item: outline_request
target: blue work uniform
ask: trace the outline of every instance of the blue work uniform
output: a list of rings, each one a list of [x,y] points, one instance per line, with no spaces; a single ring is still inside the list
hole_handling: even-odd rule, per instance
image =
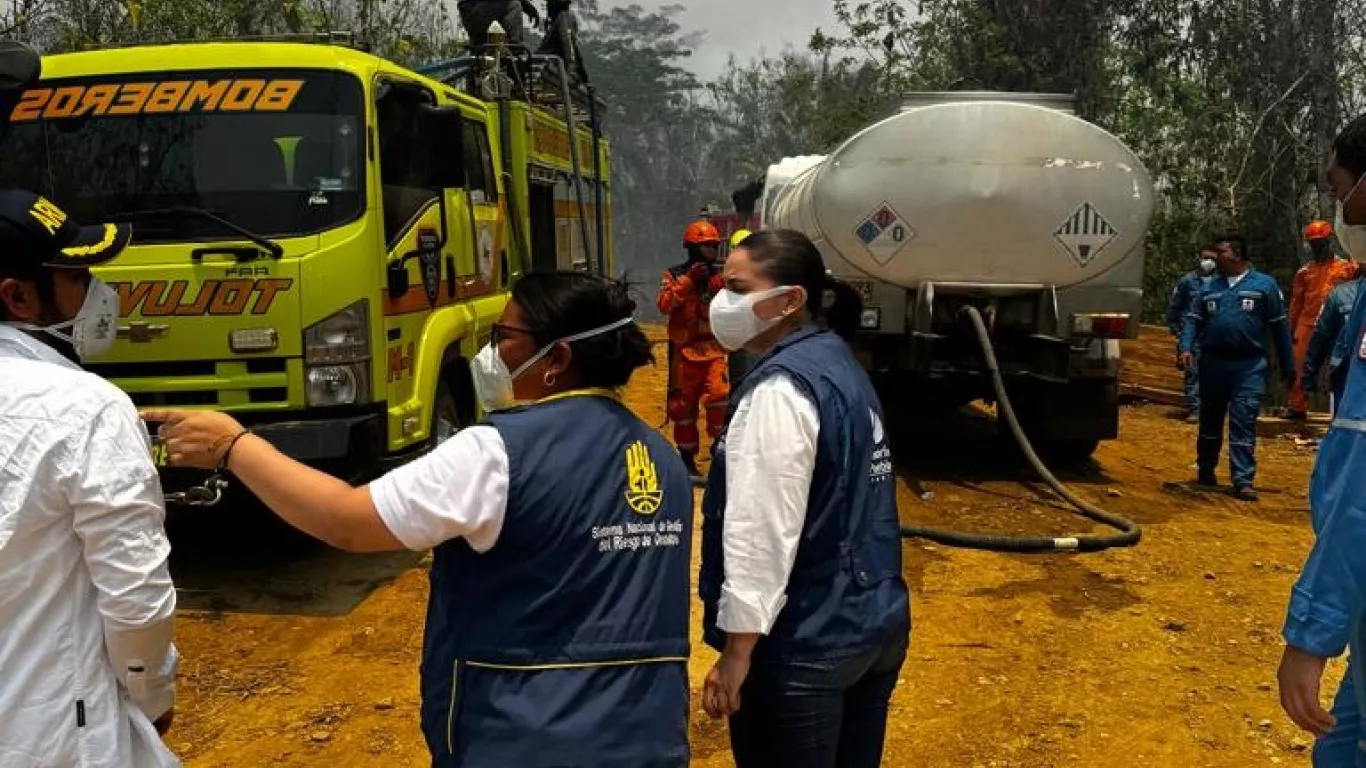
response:
[[[1366,711],[1363,660],[1366,644],[1361,621],[1366,599],[1366,531],[1366,443],[1366,304],[1360,292],[1345,329],[1350,341],[1346,362],[1347,378],[1333,426],[1321,444],[1309,488],[1316,540],[1292,592],[1282,636],[1288,645],[1322,658],[1334,658],[1351,648],[1348,669],[1334,704],[1335,729],[1314,743],[1315,768],[1366,768],[1366,725],[1361,718]]]
[[[1310,339],[1302,373],[1306,389],[1317,381],[1321,369],[1326,359],[1335,412],[1342,397],[1348,367],[1344,365],[1348,358],[1355,334],[1348,331],[1348,321],[1357,298],[1362,279],[1358,278],[1341,284],[1334,288],[1325,303]]]
[[[1184,275],[1177,281],[1168,305],[1166,316],[1167,323],[1172,336],[1179,340],[1186,321],[1192,309],[1193,303],[1212,280],[1212,276],[1206,276],[1197,271],[1193,271]],[[1188,409],[1192,412],[1199,412],[1199,366],[1192,366],[1184,372],[1184,395]],[[1199,354],[1198,339],[1191,352],[1198,360]]]
[[[1203,290],[1192,306],[1181,336],[1180,352],[1191,352],[1199,344],[1200,394],[1201,404],[1197,458],[1201,476],[1213,475],[1223,443],[1224,421],[1228,418],[1229,452],[1234,488],[1251,488],[1255,479],[1256,423],[1265,389],[1268,364],[1267,336],[1271,337],[1284,378],[1293,374],[1294,358],[1283,296],[1274,278],[1250,268],[1234,286],[1226,276],[1215,277]]]
[[[671,446],[606,391],[553,399],[487,418],[505,442],[509,463],[508,510],[495,548],[480,554],[459,538],[435,549],[421,673],[423,730],[436,768],[547,768],[562,766],[685,768],[689,762],[688,721],[689,588],[693,495],[689,473]]]
[[[842,340],[832,332],[807,327],[785,338],[746,375],[730,402],[733,410],[757,384],[782,372],[817,406],[820,426],[807,512],[787,589],[789,599],[769,634],[757,643],[753,657],[755,665],[828,658],[875,648],[890,638],[904,637],[910,628],[909,595],[902,574],[901,540],[895,489],[880,402],[866,374]],[[724,649],[726,636],[716,625],[724,575],[722,530],[726,505],[725,434],[714,447],[712,468],[703,503],[702,560],[698,591],[704,605],[704,642],[718,650]]]

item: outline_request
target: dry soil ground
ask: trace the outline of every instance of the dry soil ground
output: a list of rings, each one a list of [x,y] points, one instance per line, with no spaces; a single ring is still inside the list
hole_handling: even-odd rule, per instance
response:
[[[1194,428],[1171,418],[1167,407],[1138,404],[1125,408],[1121,440],[1102,446],[1091,468],[1064,477],[1082,493],[1144,524],[1145,538],[1137,549],[1087,556],[1023,557],[956,551],[912,541],[905,546],[905,575],[913,594],[912,651],[893,702],[885,765],[916,768],[1148,766],[1182,768],[1308,765],[1307,744],[1279,711],[1273,683],[1284,601],[1311,539],[1304,493],[1314,454],[1287,438],[1265,440],[1259,449],[1263,500],[1254,506],[1184,487],[1192,472]],[[427,585],[420,556],[350,557],[307,545],[234,509],[180,515],[174,522],[174,572],[183,589],[179,641],[184,657],[177,721],[168,741],[190,766],[404,767],[429,765],[418,729],[418,666]],[[899,448],[904,520],[971,530],[1064,533],[1090,528],[1064,511],[994,440],[993,428],[965,415],[944,434],[904,433]],[[694,707],[693,740],[696,766],[730,766],[724,729]],[[660,422],[664,373],[653,369],[633,382],[629,399],[647,421]],[[1170,374],[1159,337],[1137,359],[1155,360],[1151,378]],[[714,657],[698,644],[691,668],[697,684]],[[910,493],[911,480],[934,492],[927,502]]]

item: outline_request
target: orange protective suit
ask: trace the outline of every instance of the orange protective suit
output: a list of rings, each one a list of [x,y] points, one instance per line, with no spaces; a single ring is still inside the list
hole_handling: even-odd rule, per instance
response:
[[[692,276],[694,263],[686,263],[670,269],[664,273],[658,298],[658,307],[668,318],[668,334],[671,352],[671,383],[666,411],[674,426],[674,439],[679,452],[686,457],[695,457],[700,450],[699,407],[706,410],[707,433],[713,440],[720,435],[728,407],[729,385],[726,353],[712,335],[709,322],[709,303],[723,285],[719,272],[713,268],[708,269],[709,279],[699,286]]]
[[[1289,315],[1294,342],[1295,366],[1297,371],[1302,371],[1312,335],[1320,313],[1330,293],[1337,285],[1355,278],[1358,266],[1353,262],[1335,258],[1322,261],[1313,261],[1300,269],[1294,277]],[[1306,382],[1298,381],[1290,396],[1289,409],[1292,413],[1306,413],[1309,406],[1308,397],[1304,388]]]

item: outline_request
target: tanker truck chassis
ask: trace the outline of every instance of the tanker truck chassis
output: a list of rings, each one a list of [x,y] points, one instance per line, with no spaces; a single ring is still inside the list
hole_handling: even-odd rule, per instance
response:
[[[894,286],[847,278],[864,295],[865,325],[881,324],[881,313],[905,305],[905,333],[860,332],[851,343],[891,407],[911,415],[958,407],[976,400],[994,403],[995,393],[975,331],[965,316],[965,307],[976,307],[987,323],[1001,371],[1023,427],[1048,458],[1065,463],[1087,459],[1100,441],[1118,437],[1118,383],[1120,359],[1118,341],[1062,333],[1061,323],[1100,325],[1119,335],[1127,331],[1128,313],[1089,313],[1059,320],[1057,290],[1044,286],[923,283],[914,295],[897,291]]]
[[[1144,250],[1154,197],[1151,181],[1138,158],[1114,136],[1073,114],[1071,97],[1033,94],[950,93],[914,95],[897,114],[856,134],[830,155],[791,158],[769,168],[760,209],[763,227],[800,229],[816,242],[832,275],[858,288],[865,306],[853,348],[878,385],[888,409],[913,415],[996,399],[981,343],[965,312],[971,306],[982,315],[1018,420],[1043,454],[1062,463],[1088,458],[1100,441],[1118,437],[1119,340],[1137,336],[1141,311]]]

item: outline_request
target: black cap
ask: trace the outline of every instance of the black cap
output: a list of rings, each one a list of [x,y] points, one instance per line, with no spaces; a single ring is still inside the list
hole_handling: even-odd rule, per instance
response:
[[[95,226],[83,226],[75,222],[59,207],[45,198],[24,190],[0,190],[0,259],[8,261],[23,260],[34,266],[74,268],[87,268],[107,262],[121,253],[131,241],[132,230],[128,224],[106,224]]]

